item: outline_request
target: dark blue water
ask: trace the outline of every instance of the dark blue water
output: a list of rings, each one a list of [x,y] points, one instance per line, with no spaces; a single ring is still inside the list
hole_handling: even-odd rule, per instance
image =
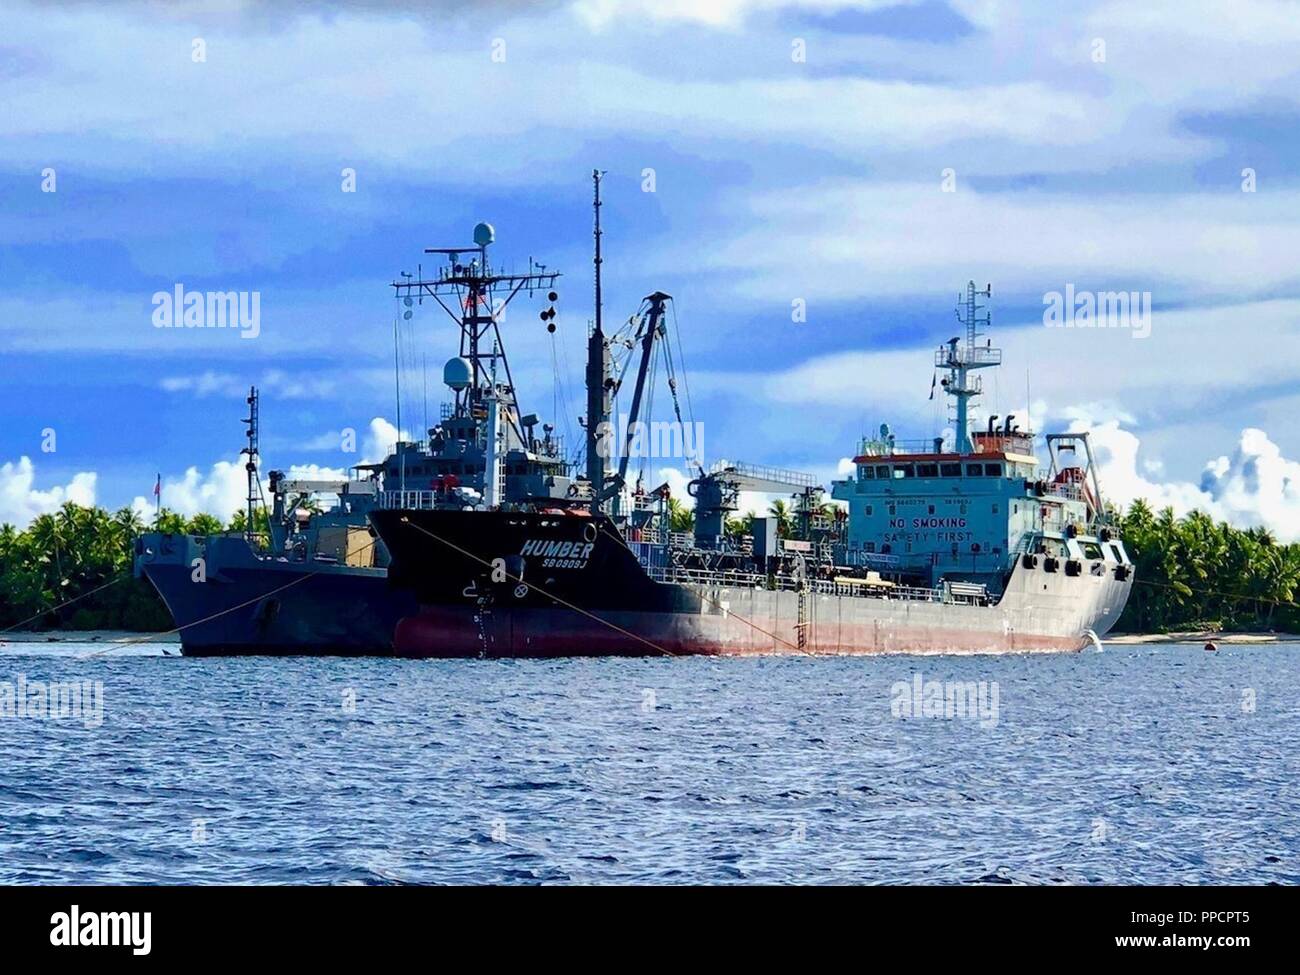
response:
[[[385,660],[195,660],[118,650],[87,659],[79,647],[10,645],[0,651],[0,680],[102,680],[104,719],[0,718],[0,882],[97,883],[615,883],[1294,883],[1300,881],[1300,646],[1226,647],[1215,656],[1190,646],[1121,647],[1069,656],[732,660],[674,659],[531,662],[405,662]],[[891,714],[891,684],[922,679],[998,682],[997,720],[899,717]]]

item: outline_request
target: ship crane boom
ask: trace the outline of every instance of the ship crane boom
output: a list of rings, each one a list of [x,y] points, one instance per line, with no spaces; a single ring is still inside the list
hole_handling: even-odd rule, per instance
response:
[[[655,342],[662,333],[665,305],[672,297],[661,291],[657,291],[645,298],[650,307],[639,319],[636,332],[632,341],[641,343],[641,353],[628,420],[626,441],[623,445],[617,471],[594,496],[593,503],[598,504],[617,495],[625,485],[632,444],[639,418]],[[608,443],[608,435],[603,442]]]

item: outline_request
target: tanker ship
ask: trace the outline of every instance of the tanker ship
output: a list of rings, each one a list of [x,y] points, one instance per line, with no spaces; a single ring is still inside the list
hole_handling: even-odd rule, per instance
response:
[[[503,357],[492,301],[494,289],[515,284],[488,263],[491,228],[480,224],[473,248],[439,248],[449,265],[430,279],[405,276],[393,285],[402,297],[432,297],[460,311],[461,354],[447,363],[448,419],[462,441],[478,448],[481,503],[470,504],[448,492],[449,479],[465,472],[456,459],[430,455],[428,490],[381,493],[368,516],[390,556],[387,585],[410,596],[419,609],[396,622],[393,650],[411,657],[540,657],[586,655],[993,653],[1078,651],[1105,634],[1121,614],[1133,583],[1133,565],[1104,502],[1087,433],[1048,434],[1042,442],[1046,463],[1039,461],[1037,436],[1013,416],[974,418],[982,371],[1000,367],[1002,355],[987,336],[992,289],[969,283],[957,306],[964,333],[938,347],[933,363],[954,414],[951,435],[919,442],[900,440],[886,424],[858,443],[852,476],[825,486],[800,471],[691,457],[693,518],[688,519],[666,483],[650,489],[627,472],[657,364],[662,363],[674,417],[684,422],[667,318],[672,296],[655,290],[624,325],[607,333],[602,324],[600,174],[595,172],[595,316],[588,338],[585,464],[569,466],[556,457],[539,472],[533,452],[511,459],[506,448],[520,424],[513,385],[497,368]],[[741,490],[788,495],[791,517],[736,518]],[[613,424],[615,399],[630,381],[632,406],[624,424]],[[494,339],[490,353],[479,347],[489,330]]]

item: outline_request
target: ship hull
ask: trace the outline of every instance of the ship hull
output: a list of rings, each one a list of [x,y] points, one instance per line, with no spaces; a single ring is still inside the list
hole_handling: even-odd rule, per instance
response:
[[[412,595],[390,589],[383,570],[360,570],[336,565],[295,563],[255,559],[237,539],[193,539],[155,535],[145,536],[137,562],[140,573],[151,582],[171,612],[186,656],[276,656],[301,655],[378,656],[395,654],[394,633],[399,620],[419,610]],[[196,581],[193,558],[205,557],[202,581]]]
[[[375,513],[375,524],[392,554],[394,582],[416,594],[421,611],[397,624],[394,649],[404,656],[554,657],[558,656],[733,655],[1075,652],[1090,644],[1090,631],[1104,635],[1121,613],[1133,579],[1119,579],[1111,569],[1074,576],[1018,565],[996,606],[751,587],[653,581],[606,520],[520,514],[411,511]],[[493,583],[493,561],[517,567],[504,582]]]

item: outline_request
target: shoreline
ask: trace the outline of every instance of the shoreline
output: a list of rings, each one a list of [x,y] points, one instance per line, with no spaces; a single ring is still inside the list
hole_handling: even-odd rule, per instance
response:
[[[142,645],[177,645],[181,642],[177,633],[100,630],[76,631],[61,630],[57,631],[18,631],[0,634],[0,646],[9,643],[103,643],[107,644],[138,643]],[[1300,634],[1276,633],[1178,631],[1167,633],[1143,634],[1114,634],[1102,638],[1102,644],[1123,645],[1201,644],[1210,641],[1224,645],[1245,645],[1290,642],[1300,643]]]
[[[52,630],[50,631],[16,631],[0,634],[0,646],[9,643],[102,643],[115,644],[137,642],[143,645],[155,644],[160,645],[179,644],[179,634],[156,631],[86,630],[84,631]]]
[[[1212,641],[1218,644],[1234,644],[1238,645],[1265,644],[1284,642],[1300,642],[1300,635],[1287,633],[1215,632],[1203,631],[1178,631],[1167,633],[1145,634],[1119,634],[1109,635],[1102,638],[1102,644],[1129,645],[1190,643],[1203,643]]]

